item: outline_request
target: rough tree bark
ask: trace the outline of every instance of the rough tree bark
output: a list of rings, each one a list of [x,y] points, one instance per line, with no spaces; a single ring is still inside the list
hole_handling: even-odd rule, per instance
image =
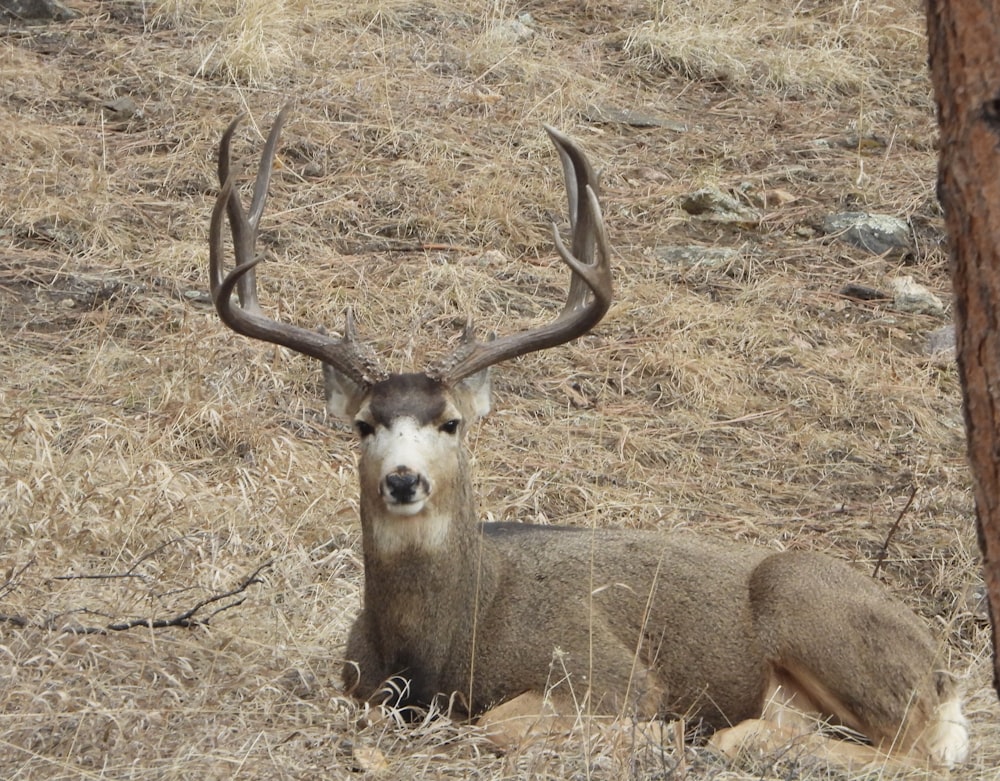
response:
[[[954,291],[958,367],[961,380],[970,465],[973,477],[978,530],[993,634],[994,687],[1000,696],[1000,481],[1000,0],[927,0],[930,63],[940,129],[939,194],[951,243],[951,268]]]

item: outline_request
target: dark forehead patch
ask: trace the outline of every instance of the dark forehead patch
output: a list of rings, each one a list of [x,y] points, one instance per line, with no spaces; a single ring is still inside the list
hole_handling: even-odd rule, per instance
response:
[[[394,419],[400,417],[411,417],[421,424],[426,424],[436,420],[443,414],[446,403],[445,387],[440,381],[432,379],[423,374],[395,374],[372,386],[370,393],[370,411],[376,424],[387,425]]]

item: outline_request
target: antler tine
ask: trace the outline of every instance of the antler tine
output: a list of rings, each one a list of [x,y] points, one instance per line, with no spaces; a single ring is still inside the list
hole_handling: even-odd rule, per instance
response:
[[[502,361],[569,342],[590,330],[602,319],[610,307],[613,291],[610,264],[610,248],[597,193],[597,178],[586,156],[573,140],[552,127],[544,126],[561,158],[569,204],[569,212],[572,234],[571,248],[567,249],[555,224],[553,230],[555,247],[562,260],[573,271],[565,305],[557,318],[543,326],[485,342],[478,341],[470,324],[466,327],[461,345],[453,353],[438,364],[431,372],[445,382],[453,383]]]
[[[322,333],[272,320],[263,314],[257,299],[255,268],[262,259],[254,257],[259,224],[265,205],[268,186],[281,128],[291,106],[286,104],[278,114],[267,138],[256,177],[249,214],[245,214],[235,187],[235,174],[231,169],[230,149],[232,136],[245,115],[237,116],[227,128],[220,140],[218,170],[221,187],[212,212],[210,227],[210,288],[219,318],[230,328],[243,335],[280,345],[330,364],[360,386],[372,385],[384,376],[369,348],[357,340],[352,313],[348,309],[343,339],[336,339]],[[229,274],[224,274],[222,223],[224,213],[228,216],[237,265]],[[234,307],[231,299],[234,288],[238,290],[241,307]]]
[[[599,202],[597,177],[582,150],[569,138],[551,126],[545,125],[545,129],[558,150],[563,167],[569,204],[568,208],[572,233],[571,254],[567,252],[557,228],[553,223],[554,244],[562,259],[574,271],[564,312],[586,306],[591,295],[595,298],[595,318],[581,333],[586,332],[600,321],[610,306],[612,295],[609,242]],[[595,247],[599,253],[595,263]]]
[[[249,223],[245,217],[240,199],[234,188],[230,188],[227,204],[233,242],[237,258],[248,258],[252,256],[256,241],[256,223]],[[230,175],[231,164],[230,149],[233,134],[246,115],[242,113],[229,124],[220,143],[218,166],[218,174],[220,186],[224,186]],[[237,287],[241,307],[245,310],[261,314],[257,292],[255,272],[251,271],[241,277]]]

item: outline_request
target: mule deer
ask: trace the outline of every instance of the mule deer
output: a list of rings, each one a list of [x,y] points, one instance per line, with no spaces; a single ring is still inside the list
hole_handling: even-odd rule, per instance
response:
[[[343,680],[348,691],[360,701],[427,706],[444,697],[454,712],[498,725],[506,715],[540,712],[544,706],[557,713],[627,714],[648,720],[679,713],[718,730],[714,742],[730,752],[746,738],[771,746],[797,738],[837,760],[950,766],[965,757],[968,737],[954,678],[942,667],[939,648],[917,616],[873,581],[841,562],[817,553],[775,551],[691,535],[478,522],[464,437],[470,423],[490,410],[489,367],[502,361],[571,341],[594,327],[609,309],[612,295],[609,249],[592,168],[579,146],[558,131],[545,127],[562,160],[573,240],[567,249],[554,227],[555,248],[572,273],[565,307],[550,324],[483,342],[468,328],[456,352],[424,373],[385,374],[359,338],[349,309],[342,338],[268,319],[257,304],[254,247],[285,109],[279,114],[266,141],[248,214],[244,215],[230,164],[230,145],[239,117],[225,131],[219,149],[220,191],[212,213],[210,237],[211,291],[220,319],[235,332],[290,348],[323,362],[328,412],[351,421],[360,440],[360,506],[365,576],[363,607],[348,636]],[[847,726],[867,736],[870,746],[822,737],[813,731],[819,719]],[[237,267],[224,274],[222,224],[228,214]],[[231,301],[235,288],[243,306]]]

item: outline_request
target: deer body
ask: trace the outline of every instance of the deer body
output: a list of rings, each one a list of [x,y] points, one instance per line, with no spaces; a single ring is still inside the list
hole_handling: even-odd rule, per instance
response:
[[[359,465],[365,574],[364,606],[350,633],[343,676],[348,692],[367,701],[426,706],[437,701],[475,717],[526,692],[547,693],[564,711],[649,718],[685,715],[718,730],[782,707],[776,696],[808,701],[811,709],[866,733],[878,745],[916,747],[932,729],[942,704],[957,701],[951,677],[939,671],[938,647],[916,616],[869,578],[829,556],[805,552],[776,552],[750,545],[721,542],[685,532],[663,534],[631,530],[583,529],[477,521],[466,452],[460,438],[471,415],[483,414],[484,376],[450,388],[423,375],[395,375],[348,401],[330,367],[325,368],[329,411],[357,420],[362,433]],[[424,489],[415,512],[393,509],[389,477],[411,474]]]
[[[427,577],[454,563],[454,548],[375,566],[366,558],[365,606],[350,635],[344,677],[350,691],[366,699],[392,696],[380,691],[386,680],[395,675],[407,680],[411,689],[393,703],[427,705],[437,697],[455,693],[469,715],[478,715],[527,691],[547,692],[596,714],[636,713],[645,719],[691,713],[717,728],[758,715],[766,676],[761,652],[747,630],[751,620],[746,592],[750,569],[760,552],[738,546],[714,546],[690,534],[666,539],[658,534],[605,530],[571,530],[544,526],[485,524],[474,530],[471,562],[483,561],[480,570],[463,570],[464,579]],[[705,565],[727,581],[717,588],[703,577],[693,581],[684,576],[704,572]],[[415,579],[432,585],[415,591],[406,585]],[[699,606],[694,611],[679,607],[689,601]]]
[[[427,706],[439,701],[468,716],[495,715],[524,697],[547,698],[558,712],[637,716],[643,719],[682,715],[720,730],[712,742],[731,754],[746,740],[778,748],[805,735],[818,755],[866,764],[892,758],[904,764],[952,765],[966,756],[967,733],[954,680],[944,668],[938,645],[918,617],[871,579],[827,556],[715,541],[694,534],[479,523],[464,436],[471,423],[490,410],[489,367],[501,361],[569,341],[591,329],[605,314],[611,302],[610,252],[596,193],[596,178],[583,152],[567,137],[547,127],[563,163],[573,238],[567,249],[555,231],[556,250],[573,272],[566,304],[554,322],[482,343],[469,328],[456,352],[422,374],[385,374],[357,339],[351,314],[341,338],[269,320],[257,304],[253,250],[284,110],[267,139],[249,213],[245,216],[230,173],[229,148],[238,118],[223,135],[219,157],[220,192],[211,218],[211,290],[221,320],[242,334],[289,347],[323,361],[327,410],[352,423],[360,438],[360,500],[365,576],[363,608],[348,634],[344,685],[354,697],[371,702]],[[810,737],[816,717],[860,730],[872,746]],[[222,218],[229,219],[238,267],[222,273]],[[235,289],[243,306],[230,302]]]

